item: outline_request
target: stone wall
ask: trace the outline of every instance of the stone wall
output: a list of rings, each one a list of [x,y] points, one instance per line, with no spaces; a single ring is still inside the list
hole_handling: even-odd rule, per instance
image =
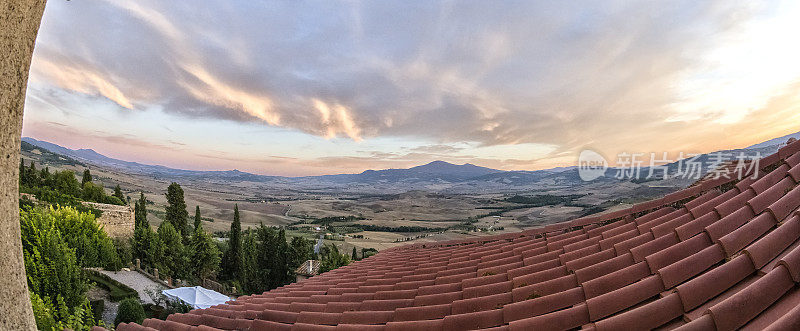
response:
[[[102,211],[102,216],[96,220],[104,227],[107,234],[113,238],[128,238],[133,235],[135,222],[134,211],[129,205],[122,206],[118,205],[104,204],[89,202],[84,202],[83,204]]]
[[[23,262],[18,205],[19,194],[18,185],[21,133],[26,87],[35,42],[45,5],[45,0],[14,0],[0,2],[0,278],[2,282],[0,289],[0,330],[35,330],[36,327],[30,302]]]

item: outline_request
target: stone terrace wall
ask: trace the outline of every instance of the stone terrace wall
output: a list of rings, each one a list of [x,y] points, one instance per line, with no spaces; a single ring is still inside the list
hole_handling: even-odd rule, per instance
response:
[[[127,205],[123,206],[88,202],[84,202],[83,204],[99,210],[103,212],[101,217],[97,219],[111,238],[127,238],[133,236],[135,220],[133,209]]]

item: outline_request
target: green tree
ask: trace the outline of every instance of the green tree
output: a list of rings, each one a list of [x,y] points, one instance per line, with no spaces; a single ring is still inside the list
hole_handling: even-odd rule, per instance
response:
[[[74,196],[80,196],[81,190],[80,184],[77,180],[74,173],[70,170],[62,170],[64,171],[57,172],[54,177],[53,189],[61,193]]]
[[[103,187],[95,184],[90,181],[83,184],[83,191],[82,198],[86,201],[90,201],[104,203],[106,200],[106,195]]]
[[[149,224],[147,220],[147,209],[146,205],[147,205],[145,196],[144,196],[143,192],[140,192],[140,196],[139,200],[135,204],[134,212],[135,222],[135,228],[142,227],[149,227]]]
[[[159,227],[157,232],[160,240],[164,247],[163,256],[163,260],[164,274],[172,277],[181,278],[185,277],[185,271],[188,260],[186,256],[186,252],[183,244],[181,236],[174,228],[171,223],[163,222]]]
[[[35,162],[31,160],[30,167],[28,170],[28,177],[29,185],[34,186],[38,186],[39,184],[39,174],[37,170],[36,171]]]
[[[303,263],[308,260],[312,258],[314,242],[311,240],[301,237],[297,236],[293,237],[290,243],[291,256],[291,263],[290,268],[295,269]]]
[[[358,260],[357,251],[355,246],[354,246],[352,251],[352,255],[351,257],[352,261],[354,261]]]
[[[228,274],[230,279],[235,280],[239,280],[241,276],[242,266],[242,249],[241,226],[240,215],[238,207],[236,203],[234,210],[233,222],[231,224],[229,236],[229,248],[226,252],[224,259],[225,272]]]
[[[258,259],[259,255],[258,246],[256,242],[256,236],[252,234],[248,234],[243,237],[242,246],[243,268],[241,272],[240,283],[240,287],[237,288],[244,293],[250,294],[253,293],[261,293],[265,291],[265,287],[260,276],[261,270],[258,265]]]
[[[196,206],[196,207],[194,219],[194,225],[193,223],[194,228],[200,227],[202,223],[202,218],[199,206],[200,205]]]
[[[200,226],[194,230],[190,241],[191,245],[193,272],[194,276],[201,280],[210,276],[218,270],[220,262],[220,252],[213,238]]]
[[[134,298],[128,298],[121,301],[119,305],[117,314],[114,321],[114,324],[117,325],[121,323],[142,323],[145,317],[145,313],[143,308],[141,304],[138,299]]]
[[[160,239],[156,233],[148,226],[140,226],[134,230],[134,235],[131,243],[134,258],[138,258],[143,265],[161,269],[165,269],[162,263],[163,262],[164,248]]]
[[[81,184],[81,186],[83,186],[87,183],[92,182],[92,176],[89,169],[85,169],[83,173]]]
[[[323,273],[347,265],[351,262],[350,257],[345,254],[340,253],[337,247],[333,243],[325,246],[324,252],[322,258],[319,273]]]
[[[188,237],[189,233],[187,229],[187,223],[188,213],[186,204],[184,198],[184,192],[180,185],[174,182],[169,185],[166,195],[167,201],[165,221],[172,223],[173,227],[184,237]]]
[[[114,189],[113,197],[115,197],[117,198],[122,202],[126,201],[125,197],[121,191],[121,189],[119,185],[116,185]]]

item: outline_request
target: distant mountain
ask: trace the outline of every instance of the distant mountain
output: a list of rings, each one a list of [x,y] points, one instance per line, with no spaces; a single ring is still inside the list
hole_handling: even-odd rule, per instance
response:
[[[751,149],[767,147],[772,146],[781,146],[786,144],[788,140],[792,138],[796,139],[800,139],[800,132],[799,132],[773,139],[757,144],[747,147],[747,149]]]
[[[70,149],[48,142],[25,137],[24,142],[76,161],[116,169],[125,173],[163,180],[205,183],[227,185],[244,182],[252,183],[266,190],[297,190],[311,192],[354,192],[375,194],[396,193],[416,190],[420,191],[462,193],[489,192],[500,193],[554,189],[587,189],[627,181],[635,185],[659,187],[684,187],[694,182],[689,179],[680,180],[671,178],[667,180],[647,179],[613,178],[618,169],[609,168],[604,176],[590,183],[581,180],[577,167],[572,166],[532,171],[505,171],[469,164],[460,165],[439,161],[404,169],[367,170],[360,173],[296,177],[258,175],[237,170],[215,171],[199,171],[176,169],[158,165],[150,165],[120,160],[105,156],[91,149]],[[765,156],[773,153],[791,137],[800,137],[799,133],[774,139],[743,149],[722,151],[734,156],[741,152],[751,156]],[[667,165],[670,174],[677,173],[679,162]],[[699,156],[694,160],[707,164],[710,160],[709,154]],[[647,176],[650,168],[642,168],[642,176]],[[702,168],[703,174],[712,169]],[[51,155],[49,160],[59,160]]]

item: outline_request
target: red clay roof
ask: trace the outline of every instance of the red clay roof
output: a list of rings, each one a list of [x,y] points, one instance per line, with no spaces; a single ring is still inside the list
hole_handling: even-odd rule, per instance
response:
[[[417,330],[461,330],[484,329],[507,330],[562,330],[580,328],[600,330],[645,329],[800,329],[800,291],[795,288],[800,279],[800,143],[794,142],[761,161],[760,179],[739,181],[706,179],[687,189],[607,215],[592,216],[522,232],[465,240],[411,245],[390,249],[336,270],[258,295],[246,296],[226,304],[170,316],[166,321],[146,319],[142,326],[122,323],[116,330]]]

